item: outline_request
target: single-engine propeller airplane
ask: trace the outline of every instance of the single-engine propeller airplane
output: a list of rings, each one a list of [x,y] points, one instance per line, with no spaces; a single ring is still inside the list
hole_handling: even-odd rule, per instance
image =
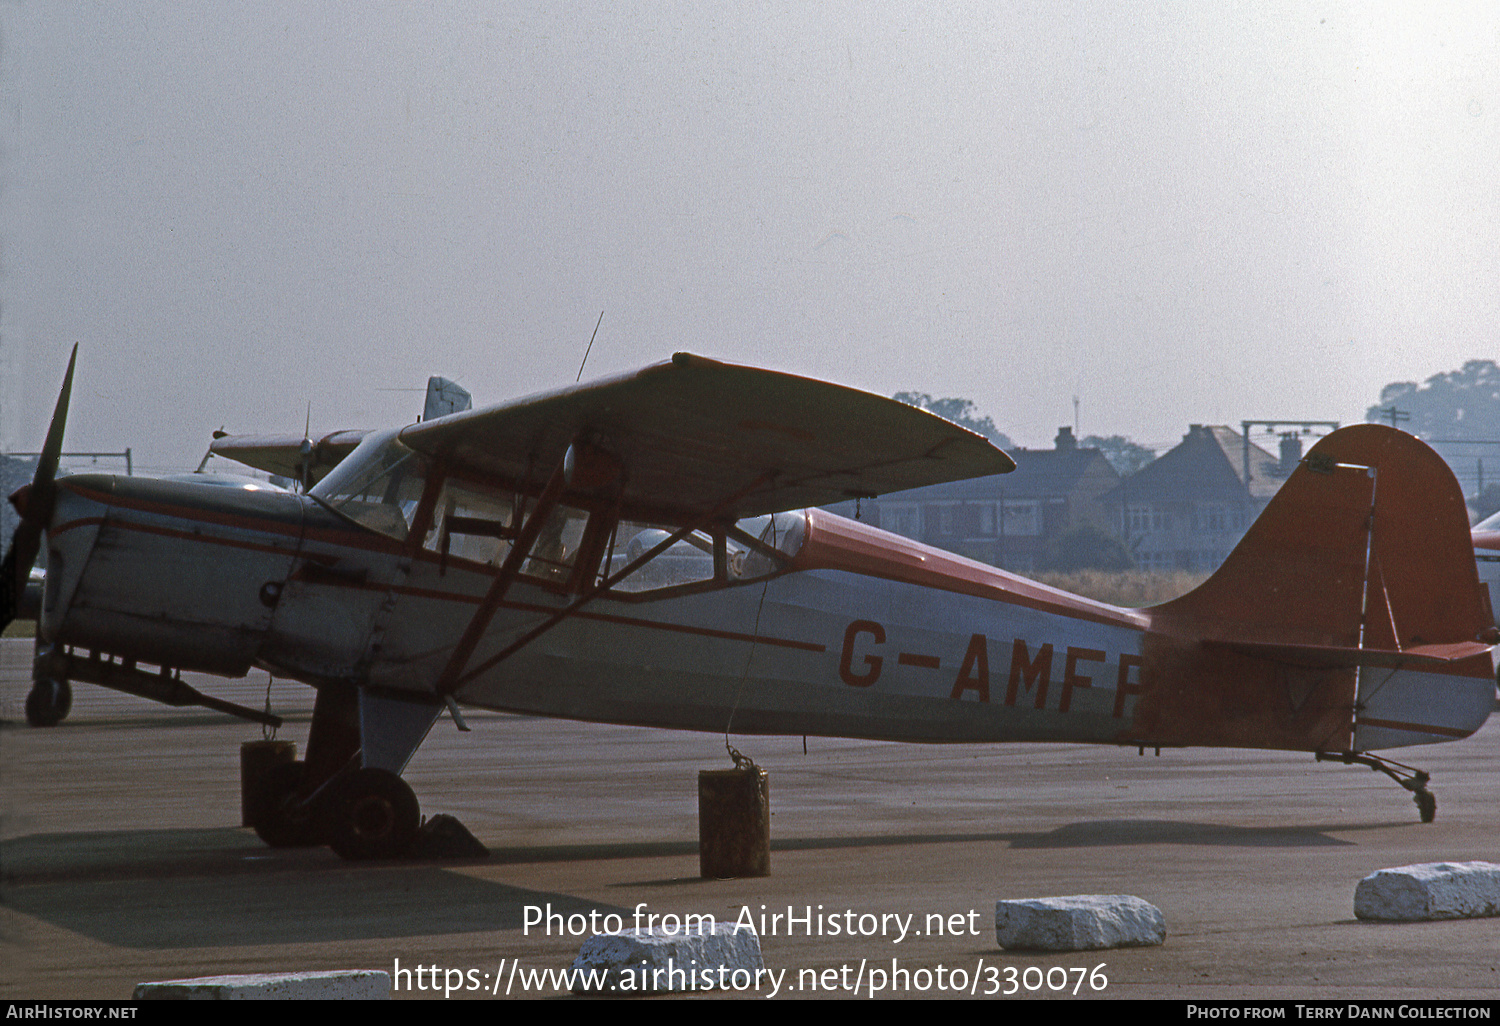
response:
[[[348,452],[305,494],[92,474],[55,476],[74,366],[71,362],[34,481],[14,497],[23,517],[5,560],[5,620],[45,534],[48,564],[40,618],[39,688],[81,679],[171,702],[203,700],[179,678],[183,669],[236,677],[257,666],[318,689],[304,760],[283,766],[256,830],[271,845],[327,844],[347,859],[397,856],[419,831],[418,799],[399,775],[445,707],[462,728],[460,705],[594,721],[720,732],[823,735],[921,742],[1074,741],[1145,747],[1205,746],[1285,749],[1381,770],[1414,794],[1424,821],[1436,810],[1427,775],[1371,751],[1461,739],[1481,727],[1493,707],[1496,627],[1476,572],[1463,498],[1447,466],[1417,438],[1377,424],[1347,427],[1316,444],[1215,575],[1192,593],[1153,608],[1125,609],[1067,594],[814,508],[832,502],[1013,469],[1013,460],[979,436],[912,406],[828,383],[681,354],[636,372],[388,430],[340,436]],[[254,720],[265,714],[217,703]]]
[[[1497,512],[1475,524],[1471,532],[1479,578],[1489,591],[1492,598],[1500,595],[1500,512]]]

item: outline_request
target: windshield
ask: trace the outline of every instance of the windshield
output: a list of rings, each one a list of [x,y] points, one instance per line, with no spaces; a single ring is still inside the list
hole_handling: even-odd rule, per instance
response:
[[[422,496],[426,463],[397,439],[398,428],[366,436],[352,453],[310,491],[312,497],[362,525],[399,540],[406,540],[412,517]]]
[[[1500,510],[1474,525],[1473,531],[1500,531]]]

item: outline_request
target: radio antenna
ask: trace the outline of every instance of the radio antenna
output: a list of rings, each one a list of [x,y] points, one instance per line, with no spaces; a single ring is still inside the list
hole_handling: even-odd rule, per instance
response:
[[[602,309],[593,334],[592,334],[577,376],[575,383],[581,380],[581,376],[596,336],[604,314]]]

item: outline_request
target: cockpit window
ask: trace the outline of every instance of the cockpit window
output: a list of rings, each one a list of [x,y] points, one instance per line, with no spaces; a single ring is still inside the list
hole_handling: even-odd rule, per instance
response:
[[[674,542],[616,583],[611,590],[623,595],[641,595],[670,588],[740,583],[759,579],[781,571],[800,548],[805,534],[805,514],[798,512],[746,519],[726,530],[693,532]],[[606,565],[608,574],[617,575],[651,551],[667,543],[675,532],[671,527],[622,521],[618,526]]]
[[[397,440],[396,429],[369,436],[309,493],[312,497],[362,525],[398,540],[406,540],[414,514],[422,496],[426,469],[424,460]]]
[[[715,580],[714,538],[700,532],[695,532],[676,542],[624,577],[614,586],[614,590],[628,594]],[[622,520],[619,525],[606,568],[607,574],[611,576],[621,573],[648,553],[670,539],[674,531],[670,528]]]
[[[589,514],[585,511],[560,504],[548,516],[522,567],[522,574],[561,585],[570,581],[581,552],[583,540],[589,523]]]
[[[759,528],[757,538],[759,544],[747,553],[742,573],[745,578],[761,577],[777,571],[800,551],[806,532],[806,511],[796,511],[754,518],[740,522],[739,527],[749,533],[750,529]]]
[[[518,564],[519,575],[554,589],[581,589],[614,580],[608,590],[622,597],[651,597],[668,589],[717,587],[757,580],[782,572],[801,547],[806,531],[805,511],[758,517],[687,534],[666,547],[677,528],[669,525],[613,520],[608,514],[559,503],[551,512]],[[426,459],[403,445],[394,430],[370,435],[308,494],[327,507],[370,529],[402,542],[409,539],[423,496],[429,469]],[[436,555],[443,566],[455,561],[498,568],[507,561],[536,500],[526,500],[507,489],[448,477],[438,489],[421,541],[422,548]]]
[[[424,541],[424,549],[498,567],[509,553],[512,541],[517,533],[515,495],[507,490],[485,488],[452,478],[445,481]]]

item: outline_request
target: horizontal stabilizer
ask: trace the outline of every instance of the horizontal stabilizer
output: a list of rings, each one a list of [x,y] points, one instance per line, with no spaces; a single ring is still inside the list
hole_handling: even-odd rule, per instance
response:
[[[1318,645],[1204,641],[1205,646],[1216,647],[1303,667],[1325,669],[1364,667],[1402,668],[1445,667],[1464,660],[1487,654],[1493,646],[1478,641],[1414,646],[1403,650],[1396,650]]]

